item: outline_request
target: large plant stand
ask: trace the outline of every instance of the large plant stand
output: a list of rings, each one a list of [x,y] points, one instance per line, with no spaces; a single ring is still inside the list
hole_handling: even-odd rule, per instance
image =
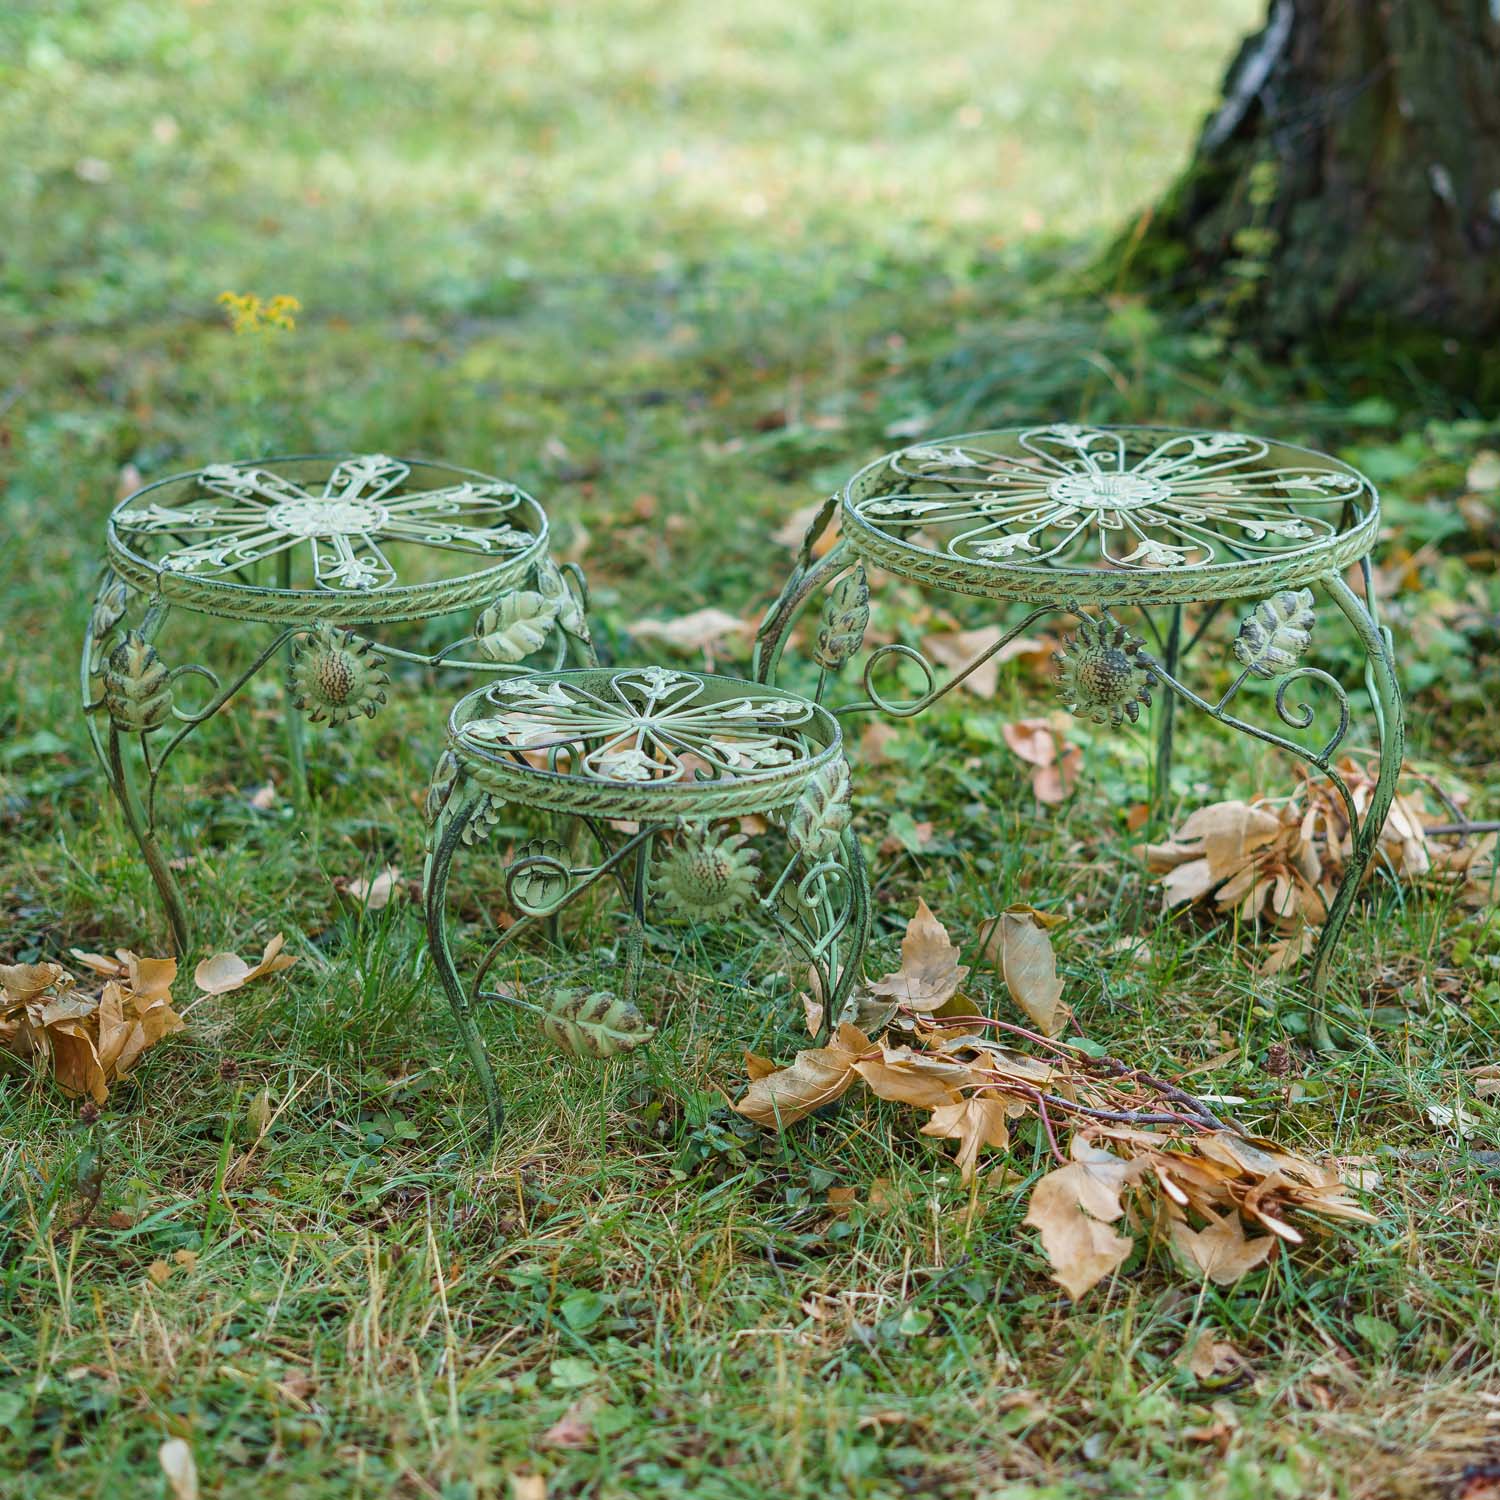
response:
[[[90,738],[154,880],[179,952],[191,946],[191,920],[161,835],[158,786],[176,750],[273,661],[283,664],[287,686],[285,714],[290,781],[299,799],[306,793],[304,722],[337,726],[376,714],[386,700],[387,664],[396,660],[458,670],[513,671],[521,661],[591,662],[582,574],[550,561],[546,515],[535,499],[507,481],[433,462],[366,455],[295,457],[216,465],[157,481],[123,500],[108,517],[104,566],[82,647],[81,692]],[[437,648],[401,647],[375,634],[472,610],[473,630]],[[211,619],[238,624],[238,661],[224,675],[196,659],[209,645]]]
[[[1378,625],[1368,557],[1378,531],[1379,501],[1371,482],[1349,466],[1319,453],[1240,433],[1052,425],[965,434],[898,450],[861,469],[813,520],[792,575],[760,626],[755,679],[774,684],[792,627],[812,599],[824,601],[812,648],[819,670],[815,700],[822,702],[839,671],[861,654],[868,613],[867,569],[1008,606],[1031,606],[971,661],[944,676],[917,648],[898,642],[864,653],[860,696],[833,709],[837,716],[873,711],[904,719],[920,713],[1012,641],[1048,617],[1067,614],[1077,620],[1056,658],[1061,701],[1073,714],[1118,727],[1152,706],[1156,735],[1155,801],[1163,811],[1169,794],[1175,714],[1186,707],[1302,760],[1332,783],[1347,816],[1353,849],[1311,959],[1310,986],[1320,996],[1355,895],[1376,851],[1403,758],[1403,712],[1389,635]],[[1369,734],[1378,746],[1379,777],[1369,797],[1357,799],[1335,759],[1351,728],[1350,692],[1326,670],[1303,664],[1322,598],[1347,621],[1364,655]],[[1241,613],[1232,660],[1191,661],[1214,618],[1228,606]],[[918,674],[918,692],[882,689],[881,677],[900,664]],[[840,538],[819,557],[820,542],[837,519]]]
[[[849,777],[836,718],[813,702],[738,679],[651,667],[538,673],[491,683],[457,703],[427,800],[430,834],[423,892],[430,950],[485,1098],[491,1140],[503,1124],[502,1101],[475,1016],[480,1007],[501,1002],[539,1015],[545,1033],[564,1047],[600,1056],[629,1049],[649,1035],[636,1007],[648,917],[722,922],[740,919],[761,925],[809,967],[808,984],[834,1016],[857,976],[869,926],[868,896],[859,846],[850,828]],[[607,991],[568,991],[562,955],[545,988],[546,1006],[535,1005],[506,974],[505,959],[536,929],[559,950],[566,936],[559,917],[568,905],[597,886],[614,887],[628,914],[621,950],[613,960],[617,978]],[[511,924],[488,937],[467,984],[460,979],[447,923],[447,893],[455,856],[482,843],[507,810],[539,810],[557,823],[557,835],[522,844],[509,852],[504,879]]]

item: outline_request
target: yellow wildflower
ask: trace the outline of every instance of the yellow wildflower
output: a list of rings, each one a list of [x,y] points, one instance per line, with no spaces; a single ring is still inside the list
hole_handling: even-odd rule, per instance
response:
[[[216,299],[224,308],[232,329],[236,335],[256,333],[276,329],[290,331],[296,328],[295,315],[301,308],[300,299],[287,294],[278,294],[265,300],[254,294],[225,291]]]

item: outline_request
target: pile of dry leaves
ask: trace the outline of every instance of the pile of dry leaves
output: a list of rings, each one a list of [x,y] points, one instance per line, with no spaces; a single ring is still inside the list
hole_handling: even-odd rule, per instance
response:
[[[1353,838],[1345,805],[1329,783],[1309,775],[1292,796],[1221,802],[1196,810],[1163,844],[1142,846],[1148,869],[1160,879],[1165,910],[1193,902],[1211,903],[1224,912],[1235,911],[1244,922],[1264,921],[1277,935],[1260,964],[1262,974],[1278,973],[1311,952],[1352,852]],[[1392,803],[1370,871],[1384,870],[1409,883],[1444,884],[1457,888],[1459,899],[1478,906],[1494,899],[1496,835],[1460,840],[1456,834],[1436,835],[1430,830],[1453,827],[1453,803],[1440,812],[1430,805],[1431,782],[1410,777]],[[1347,759],[1337,768],[1349,786],[1357,812],[1363,817],[1374,790],[1376,768]]]
[[[177,976],[176,958],[144,958],[122,948],[112,957],[74,950],[72,957],[95,978],[85,985],[60,963],[0,965],[0,1049],[49,1067],[58,1086],[69,1095],[91,1097],[97,1105],[106,1103],[110,1084],[125,1079],[144,1052],[163,1038],[184,1029],[186,1022],[173,1005],[171,989]],[[283,938],[278,934],[267,946],[260,961],[252,966],[231,953],[215,954],[198,965],[193,978],[201,995],[232,991],[259,976],[289,967],[297,959],[282,952]]]
[[[1302,1243],[1301,1216],[1374,1222],[1373,1217],[1351,1199],[1340,1171],[1244,1133],[1180,1087],[1121,1062],[1054,1039],[1064,1017],[1046,917],[1026,907],[1013,908],[987,924],[981,950],[1037,1029],[987,1018],[959,991],[970,969],[958,963],[959,950],[923,902],[907,930],[901,969],[850,998],[829,1045],[801,1052],[789,1067],[748,1054],[749,1088],[735,1108],[762,1126],[781,1130],[861,1083],[877,1096],[930,1111],[922,1134],[958,1141],[957,1160],[965,1183],[974,1180],[983,1148],[1007,1149],[1015,1121],[1036,1120],[1056,1165],[1032,1188],[1025,1222],[1038,1230],[1056,1281],[1075,1299],[1124,1262],[1140,1234],[1166,1246],[1193,1275],[1227,1284],[1267,1261],[1280,1245]]]

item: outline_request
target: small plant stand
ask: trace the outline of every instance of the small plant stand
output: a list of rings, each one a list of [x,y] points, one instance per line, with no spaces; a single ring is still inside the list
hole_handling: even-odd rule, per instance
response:
[[[802,698],[738,679],[653,667],[542,672],[495,682],[464,697],[453,710],[426,806],[430,832],[423,891],[430,950],[485,1097],[491,1140],[503,1124],[501,1098],[474,1015],[480,1005],[499,1001],[539,1015],[545,1034],[567,1050],[601,1057],[631,1049],[651,1035],[636,1006],[648,911],[715,923],[743,916],[774,930],[811,969],[809,983],[833,1016],[855,980],[869,930],[868,896],[859,846],[850,828],[849,776],[837,721],[828,711]],[[560,939],[559,913],[600,882],[615,887],[629,914],[616,989],[589,993],[549,988],[545,1007],[532,1003],[501,977],[501,956],[540,923]],[[446,901],[452,864],[461,849],[481,843],[508,807],[535,809],[570,822],[577,837],[537,839],[514,849],[505,871],[505,897],[517,919],[490,942],[467,986],[459,978],[447,932]]]
[[[837,672],[861,652],[868,615],[867,567],[948,591],[1031,608],[972,660],[944,678],[916,647],[889,643],[866,654],[860,698],[832,710],[839,715],[873,711],[901,718],[917,715],[1044,617],[1070,613],[1079,622],[1056,656],[1061,702],[1075,715],[1118,726],[1151,704],[1157,738],[1154,801],[1163,813],[1169,793],[1175,713],[1180,704],[1297,757],[1327,778],[1342,800],[1354,848],[1311,961],[1310,986],[1322,995],[1331,958],[1385,822],[1403,758],[1403,713],[1389,634],[1378,625],[1368,556],[1378,534],[1379,500],[1369,479],[1330,456],[1240,433],[1057,424],[968,434],[904,448],[867,465],[824,505],[805,538],[797,566],[758,630],[754,677],[774,684],[791,627],[814,595],[825,601],[814,647],[820,704]],[[1346,619],[1364,655],[1370,730],[1378,746],[1379,778],[1368,800],[1358,801],[1334,759],[1351,728],[1350,694],[1329,672],[1299,662],[1313,631],[1318,594]],[[1194,687],[1189,662],[1215,616],[1231,604],[1243,610],[1231,660],[1209,660]],[[877,685],[883,670],[908,665],[920,675],[921,690],[898,697]],[[819,557],[819,543],[837,518],[840,538]],[[1116,616],[1123,610],[1141,627],[1137,634]],[[1362,598],[1347,581],[1352,570],[1362,579]]]
[[[549,560],[547,520],[537,501],[508,481],[437,463],[367,455],[293,457],[216,465],[157,481],[124,499],[108,517],[104,566],[82,648],[81,695],[90,738],[158,889],[179,952],[192,943],[188,910],[159,834],[157,788],[171,756],[197,727],[214,716],[269,663],[280,659],[286,673],[288,766],[295,795],[306,797],[304,720],[335,725],[376,713],[385,701],[390,659],[459,670],[510,671],[523,661],[592,661],[582,574]],[[168,632],[168,624],[214,618],[254,627],[226,676],[195,661],[201,632]],[[370,632],[463,612],[478,612],[473,632],[436,649],[407,649],[372,639]],[[180,701],[189,678],[200,679],[196,703]]]

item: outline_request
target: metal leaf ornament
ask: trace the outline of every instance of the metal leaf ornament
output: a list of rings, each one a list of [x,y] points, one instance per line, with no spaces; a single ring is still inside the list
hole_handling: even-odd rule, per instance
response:
[[[564,631],[585,643],[591,640],[585,609],[564,578],[560,569],[547,557],[537,564],[536,573],[537,588],[543,598],[554,605],[556,620]]]
[[[1243,619],[1233,648],[1236,658],[1255,677],[1269,679],[1282,675],[1293,667],[1309,645],[1315,615],[1311,590],[1283,591],[1260,603]]]
[[[839,757],[817,772],[807,784],[793,810],[788,824],[788,836],[792,844],[809,859],[820,859],[836,850],[852,818],[850,774],[846,760]]]
[[[532,590],[517,590],[501,595],[480,615],[475,634],[478,651],[489,660],[504,663],[518,663],[541,648],[558,614],[558,601]]]
[[[445,750],[437,762],[424,804],[424,817],[429,826],[435,824],[448,802],[457,780],[459,767],[456,757],[451,752]]]
[[[93,639],[98,640],[108,635],[124,615],[129,601],[128,586],[122,581],[116,581],[101,589],[96,599],[90,619],[89,632]]]
[[[552,998],[550,1009],[541,1022],[543,1033],[558,1047],[576,1058],[602,1060],[635,1050],[650,1041],[655,1032],[632,1002],[609,991],[588,992],[562,989]]]
[[[506,805],[504,801],[486,792],[475,804],[471,816],[464,826],[461,836],[462,843],[471,847],[484,842],[494,831],[504,816]]]
[[[509,893],[523,912],[534,914],[546,914],[555,908],[568,893],[572,879],[567,849],[560,841],[538,837],[518,847],[507,882]]]
[[[110,653],[104,682],[106,706],[112,720],[123,732],[142,733],[160,728],[170,717],[172,705],[170,673],[153,646],[139,631],[130,631]]]
[[[822,614],[814,658],[821,667],[835,672],[858,651],[863,641],[870,615],[868,583],[863,565],[858,563],[853,571],[840,580],[830,592]]]

